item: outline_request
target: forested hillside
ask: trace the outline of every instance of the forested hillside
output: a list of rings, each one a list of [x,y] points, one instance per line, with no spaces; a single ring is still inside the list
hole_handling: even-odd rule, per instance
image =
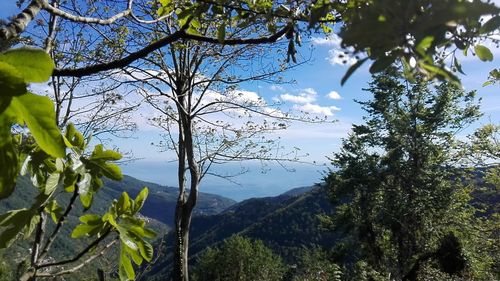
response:
[[[500,170],[499,65],[500,0],[152,0],[5,0],[0,2],[0,281],[86,280],[259,281],[500,281],[499,204]],[[273,165],[289,172],[303,164],[326,167],[321,184],[296,189],[276,197],[253,198],[237,204],[233,200],[199,191],[213,179],[234,183],[245,173],[257,175],[246,185],[271,194],[266,188],[287,185],[281,176],[263,177]],[[174,189],[124,176],[120,165],[140,158],[153,165],[149,173],[168,161],[168,170],[162,170],[175,185]],[[161,178],[138,173],[137,165],[130,172],[145,178]],[[318,178],[296,184],[310,186]]]

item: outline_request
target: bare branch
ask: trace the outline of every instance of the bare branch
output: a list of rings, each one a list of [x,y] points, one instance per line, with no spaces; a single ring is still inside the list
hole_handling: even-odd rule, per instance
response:
[[[24,9],[21,13],[17,15],[13,21],[6,26],[0,29],[0,40],[5,40],[5,41],[13,39],[25,30],[28,25],[40,11],[43,5],[43,0],[33,0],[26,9]]]
[[[284,35],[285,35],[287,31],[293,27],[290,24],[285,27],[273,35],[257,38],[241,39],[243,38],[235,39],[229,39],[221,43],[217,38],[207,37],[199,35],[190,34],[185,31],[187,25],[182,29],[155,42],[147,46],[140,50],[120,59],[105,63],[98,64],[82,68],[66,69],[55,69],[52,76],[66,76],[79,77],[88,76],[100,72],[115,69],[124,68],[135,61],[144,58],[149,54],[180,39],[186,39],[217,44],[230,45],[244,45],[257,44],[274,43]]]
[[[86,17],[79,16],[71,14],[49,4],[47,0],[37,0],[41,4],[43,9],[54,15],[56,15],[68,20],[75,22],[90,24],[109,25],[122,18],[129,16],[132,12],[131,7],[133,0],[128,1],[127,9],[112,16],[112,17],[105,19]]]
[[[66,270],[58,271],[60,272],[48,273],[40,273],[35,276],[39,277],[52,277],[64,275],[72,273],[78,270],[87,265],[97,258],[98,258],[104,255],[109,248],[115,244],[118,240],[118,238],[116,238],[106,245],[97,253],[91,256],[87,259],[78,265]]]
[[[91,243],[84,249],[74,257],[70,259],[65,260],[56,262],[50,262],[42,264],[35,265],[37,269],[49,267],[54,266],[58,266],[66,264],[75,262],[77,261],[95,247],[102,241],[111,233],[110,229],[109,228],[106,232]]]

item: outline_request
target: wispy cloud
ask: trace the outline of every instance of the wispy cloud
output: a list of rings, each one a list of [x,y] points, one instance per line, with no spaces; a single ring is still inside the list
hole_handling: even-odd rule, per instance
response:
[[[271,85],[270,88],[272,91],[283,91],[285,90],[282,86],[278,85]]]
[[[335,106],[322,106],[317,104],[305,103],[307,104],[293,106],[297,110],[299,110],[308,113],[327,116],[332,116],[334,115],[333,111],[340,111],[340,108],[339,108]]]

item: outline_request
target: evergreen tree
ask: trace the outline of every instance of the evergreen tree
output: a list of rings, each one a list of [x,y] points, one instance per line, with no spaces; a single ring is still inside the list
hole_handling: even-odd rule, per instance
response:
[[[342,150],[331,159],[335,169],[326,179],[333,202],[337,205],[336,214],[330,222],[337,231],[343,231],[347,234],[337,250],[339,257],[359,280],[416,280],[421,268],[431,262],[441,271],[447,274],[459,274],[467,264],[462,248],[460,228],[473,214],[468,203],[467,189],[461,183],[455,163],[457,149],[455,135],[480,116],[479,108],[474,100],[475,92],[466,92],[452,84],[438,84],[420,79],[413,83],[401,79],[397,70],[391,69],[383,74],[376,76],[368,89],[374,96],[373,100],[360,103],[368,114],[365,125],[354,125],[352,133],[343,142]]]

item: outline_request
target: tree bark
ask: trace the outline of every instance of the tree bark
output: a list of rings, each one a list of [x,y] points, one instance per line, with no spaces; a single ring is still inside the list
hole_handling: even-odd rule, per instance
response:
[[[179,91],[177,108],[179,116],[179,145],[178,149],[179,153],[178,173],[179,193],[175,214],[174,268],[172,275],[174,281],[189,281],[188,262],[189,233],[193,211],[197,201],[200,178],[200,173],[194,152],[194,142],[192,132],[192,120],[190,114],[185,108],[188,108],[186,100],[184,96],[184,91]],[[185,176],[186,167],[189,171],[190,183],[189,195],[187,196]],[[183,79],[179,79],[178,89],[184,89]]]

